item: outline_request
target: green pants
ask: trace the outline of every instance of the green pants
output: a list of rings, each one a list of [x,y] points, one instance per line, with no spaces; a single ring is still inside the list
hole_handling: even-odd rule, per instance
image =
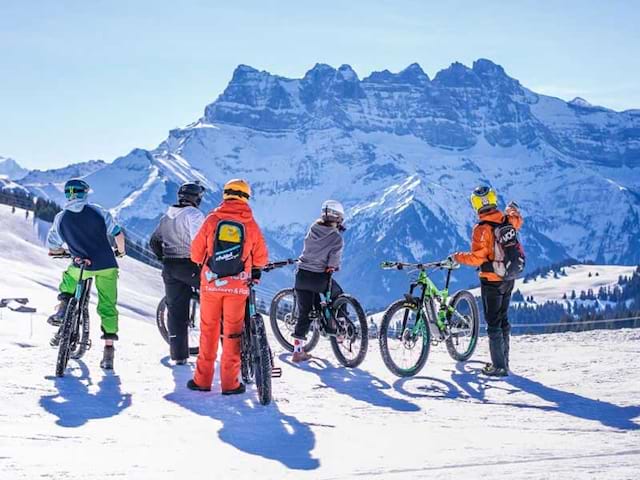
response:
[[[83,278],[94,278],[98,294],[98,298],[97,311],[101,319],[102,331],[106,334],[117,334],[118,330],[117,291],[118,268],[109,268],[107,269],[92,271],[85,270],[83,274]],[[59,287],[59,292],[74,295],[79,277],[80,269],[72,265],[63,273],[62,281]]]

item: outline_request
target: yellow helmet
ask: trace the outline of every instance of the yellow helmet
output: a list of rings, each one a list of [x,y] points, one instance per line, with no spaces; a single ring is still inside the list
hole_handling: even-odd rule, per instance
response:
[[[249,185],[245,180],[241,179],[232,179],[225,184],[223,188],[223,200],[232,199],[238,199],[247,202],[251,196],[251,189]]]
[[[497,207],[498,198],[494,189],[487,186],[479,186],[472,192],[470,199],[471,204],[477,213],[481,213]]]

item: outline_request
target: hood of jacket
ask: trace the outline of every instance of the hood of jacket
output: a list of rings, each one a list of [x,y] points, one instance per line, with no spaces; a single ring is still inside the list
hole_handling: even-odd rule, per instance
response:
[[[504,219],[504,213],[497,209],[495,209],[488,212],[480,214],[479,216],[479,220],[482,221],[487,221],[497,223],[501,223]]]
[[[228,200],[224,200],[212,213],[224,218],[234,219],[239,221],[246,222],[253,219],[253,214],[249,205],[241,200],[230,199]]]
[[[310,228],[309,231],[309,239],[316,241],[320,241],[325,238],[334,234],[339,231],[336,227],[328,226],[315,222]]]

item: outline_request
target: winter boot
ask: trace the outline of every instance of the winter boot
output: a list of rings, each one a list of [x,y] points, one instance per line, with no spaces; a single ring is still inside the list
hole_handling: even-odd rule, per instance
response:
[[[185,365],[189,362],[188,361],[187,359],[178,359],[180,360],[175,360],[175,364],[176,366]]]
[[[242,394],[246,392],[246,388],[244,384],[240,382],[240,384],[237,388],[232,390],[222,391],[222,395],[229,395]]]
[[[489,344],[491,360],[491,364],[497,369],[501,369],[506,370],[505,361],[505,353],[503,332],[500,330],[496,331],[492,331],[488,332],[489,340]]]
[[[297,351],[293,353],[292,357],[292,361],[295,363],[300,363],[305,362],[311,359],[312,355],[308,353],[303,350],[299,351]]]
[[[62,328],[60,327],[56,332],[49,342],[52,347],[58,347],[60,343],[61,333]]]
[[[508,372],[506,368],[498,368],[496,367],[492,364],[487,364],[482,368],[482,373],[488,376],[497,377],[504,377],[508,376]]]
[[[510,347],[510,329],[505,329],[507,330],[503,330],[503,346],[504,354],[505,368],[508,372],[510,369],[509,361]]]
[[[212,389],[210,388],[198,386],[193,379],[192,379],[187,382],[187,388],[194,391],[208,392]]]
[[[66,312],[67,307],[72,295],[64,293],[58,294],[58,299],[60,302],[57,307],[56,312],[52,315],[48,317],[47,321],[50,325],[55,326],[60,326],[64,319]]]
[[[100,367],[106,370],[112,370],[114,363],[114,353],[115,349],[113,345],[105,345],[103,354],[103,358],[100,363]]]

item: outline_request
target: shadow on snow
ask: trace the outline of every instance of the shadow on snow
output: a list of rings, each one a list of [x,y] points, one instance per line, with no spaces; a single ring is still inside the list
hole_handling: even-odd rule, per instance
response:
[[[253,388],[249,388],[246,395],[224,397],[212,392],[194,392],[187,389],[186,384],[193,374],[193,367],[171,367],[167,356],[160,362],[165,366],[172,369],[175,388],[172,393],[165,395],[165,399],[195,413],[221,422],[222,426],[218,432],[219,439],[246,453],[277,461],[290,469],[303,470],[312,470],[319,467],[320,462],[311,456],[311,451],[315,445],[315,437],[310,427],[292,416],[281,413],[275,403],[265,406],[259,405]]]
[[[385,381],[364,370],[357,368],[336,367],[329,362],[315,357],[305,365],[299,365],[290,361],[290,354],[284,353],[279,356],[280,361],[300,370],[316,374],[323,383],[323,387],[329,388],[339,393],[367,403],[373,406],[385,408],[403,412],[415,412],[420,411],[420,407],[404,399],[392,397],[386,394],[384,390],[391,390],[391,386]]]
[[[39,402],[40,406],[50,413],[58,417],[56,424],[63,427],[76,428],[86,424],[89,420],[102,419],[116,416],[132,404],[131,395],[121,392],[119,376],[109,373],[105,373],[97,385],[98,389],[95,393],[89,393],[89,388],[93,383],[90,378],[88,368],[84,362],[77,360],[81,373],[80,377],[72,373],[60,378],[53,377],[58,392],[55,394],[42,396]]]

